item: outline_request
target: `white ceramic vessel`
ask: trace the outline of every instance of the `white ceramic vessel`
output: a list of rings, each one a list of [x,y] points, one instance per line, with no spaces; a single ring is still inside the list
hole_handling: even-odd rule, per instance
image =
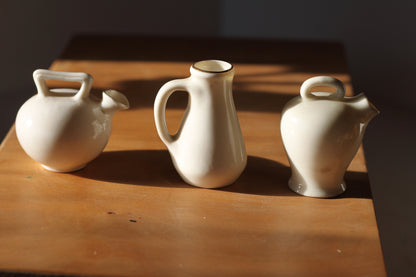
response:
[[[129,108],[128,99],[122,94],[114,90],[104,90],[102,100],[96,99],[89,95],[93,80],[89,74],[83,73],[62,72],[38,69],[33,74],[38,93],[25,102],[19,110],[16,119],[16,129],[17,137],[22,147],[29,156],[42,164],[44,168],[57,172],[71,172],[82,168],[89,162],[98,156],[107,144],[111,131],[111,121],[115,111]],[[50,89],[45,84],[46,79],[51,79],[82,83],[79,90],[66,88]]]
[[[300,96],[289,101],[283,109],[281,121],[281,132],[284,145],[291,167],[292,175],[289,181],[289,187],[299,194],[314,197],[334,197],[344,192],[346,188],[344,177],[345,172],[359,147],[366,127],[370,120],[380,112],[371,104],[363,94],[352,97],[345,97],[345,88],[342,82],[334,78],[326,76],[318,76],[305,81],[301,87]],[[317,86],[327,86],[336,88],[336,93],[320,92],[311,92],[311,88]]]
[[[154,105],[154,113],[156,126],[160,137],[169,150],[174,166],[183,179],[189,184],[206,188],[217,188],[231,184],[238,178],[246,166],[247,156],[234,104],[232,93],[232,82],[234,74],[234,69],[232,65],[226,62],[217,60],[207,60],[194,63],[190,68],[191,76],[185,79],[180,79],[171,81],[162,86],[157,95]],[[181,125],[177,133],[172,136],[168,131],[165,119],[165,111],[168,98],[175,90],[183,90],[188,92],[189,96],[188,106]]]

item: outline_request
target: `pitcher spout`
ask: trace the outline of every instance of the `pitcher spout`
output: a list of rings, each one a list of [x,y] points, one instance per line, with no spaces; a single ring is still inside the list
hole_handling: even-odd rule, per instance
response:
[[[129,108],[129,103],[127,98],[121,93],[115,90],[105,90],[104,92],[103,90],[103,95],[102,99],[101,106],[102,111],[106,114],[113,115],[116,111],[120,110],[124,110]]]
[[[354,108],[355,109],[359,112],[360,116],[359,116],[361,123],[365,124],[365,125],[369,123],[372,119],[380,113],[380,112],[368,99],[363,93],[361,93],[353,98],[353,102],[352,104]]]

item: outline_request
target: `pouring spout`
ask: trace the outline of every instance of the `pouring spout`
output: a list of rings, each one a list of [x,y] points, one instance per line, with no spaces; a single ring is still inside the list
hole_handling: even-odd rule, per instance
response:
[[[113,114],[117,111],[120,110],[124,110],[129,108],[129,102],[127,98],[121,93],[115,90],[107,90],[103,91],[103,95],[101,104],[101,108],[104,113],[112,115]]]
[[[360,117],[361,123],[366,124],[367,124],[376,116],[381,112],[375,107],[375,105],[370,102],[366,96],[362,93],[354,97],[353,105],[356,110],[360,113]]]

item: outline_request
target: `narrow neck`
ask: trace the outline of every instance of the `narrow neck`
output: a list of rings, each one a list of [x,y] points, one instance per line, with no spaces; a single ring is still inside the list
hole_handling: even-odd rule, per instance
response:
[[[209,78],[232,79],[234,75],[234,70],[233,66],[229,63],[224,61],[218,60],[203,60],[205,61],[200,61],[193,64],[190,69],[191,75],[196,77]]]

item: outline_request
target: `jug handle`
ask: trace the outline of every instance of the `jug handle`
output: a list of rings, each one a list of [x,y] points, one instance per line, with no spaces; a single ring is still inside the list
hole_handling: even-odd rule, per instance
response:
[[[339,80],[335,78],[328,76],[317,76],[308,79],[304,82],[303,83],[300,90],[300,94],[302,98],[307,99],[312,99],[317,97],[319,97],[312,94],[311,89],[316,86],[327,86],[336,88],[336,92],[331,94],[331,97],[340,99],[344,98],[345,94],[345,87],[343,83]]]
[[[73,97],[77,99],[88,98],[90,90],[92,86],[93,80],[92,76],[87,73],[79,72],[66,72],[56,71],[41,69],[36,69],[33,74],[34,81],[37,88],[38,94],[45,97],[51,95],[51,94],[47,86],[45,81],[49,79],[64,81],[73,82],[78,82],[82,84],[79,90]]]
[[[170,81],[164,84],[159,90],[155,99],[154,106],[154,115],[156,128],[159,135],[162,141],[168,146],[175,140],[175,137],[169,133],[166,122],[165,111],[167,102],[170,96],[176,91],[180,90],[184,91],[188,91],[189,77],[184,79],[178,79]]]

